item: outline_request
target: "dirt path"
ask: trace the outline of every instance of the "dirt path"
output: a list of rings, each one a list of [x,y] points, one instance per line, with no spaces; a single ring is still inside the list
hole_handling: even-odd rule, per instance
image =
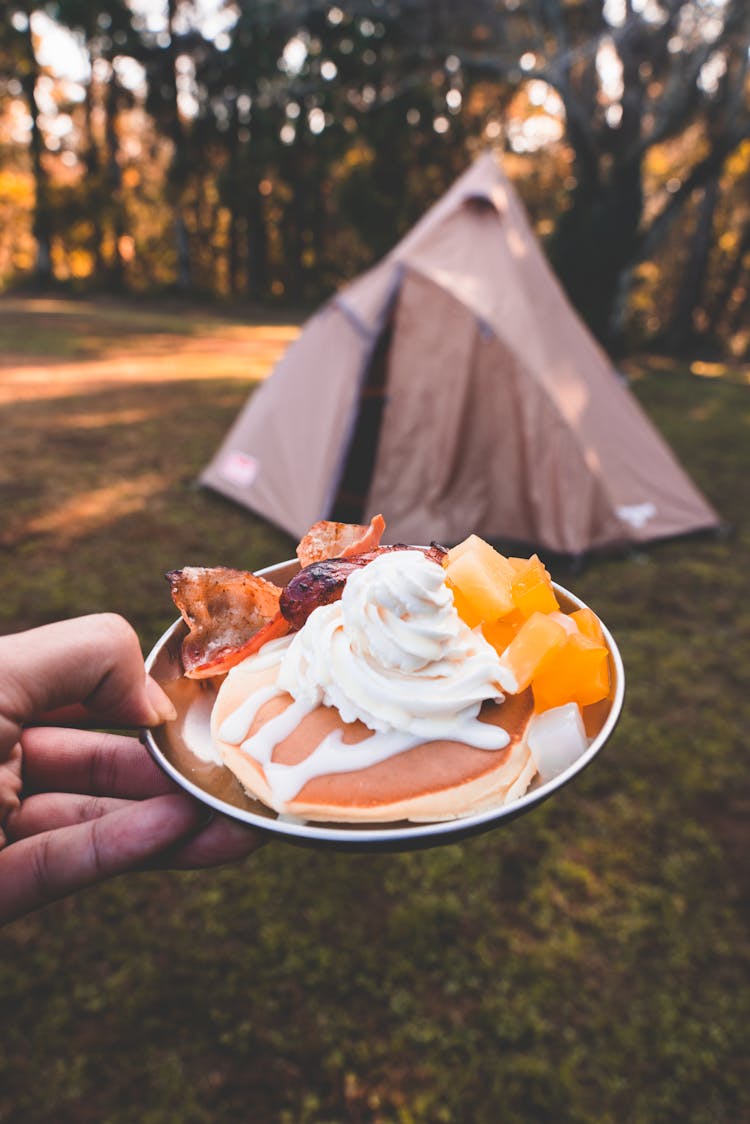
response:
[[[300,330],[296,322],[249,324],[213,316],[176,316],[168,311],[137,309],[110,304],[39,299],[4,299],[0,303],[0,404],[84,394],[108,387],[190,380],[223,379],[250,381],[265,378]]]

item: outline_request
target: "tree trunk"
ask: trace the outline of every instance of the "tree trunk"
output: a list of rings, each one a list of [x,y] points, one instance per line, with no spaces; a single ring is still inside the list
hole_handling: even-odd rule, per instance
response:
[[[743,327],[747,326],[748,309],[746,300],[739,300],[728,310],[726,326],[727,337],[731,337]],[[737,284],[747,290],[750,286],[750,272],[746,266],[744,256],[740,261],[740,266],[737,278]],[[748,348],[746,343],[744,352],[747,356]]]
[[[28,70],[22,76],[22,84],[31,122],[30,148],[33,178],[35,186],[35,200],[33,222],[33,233],[37,248],[33,277],[36,284],[47,286],[54,281],[51,253],[53,227],[48,178],[43,160],[44,142],[39,124],[39,116],[36,98],[36,88],[39,69],[35,54],[30,19],[27,24],[26,45]]]
[[[117,82],[113,66],[110,75],[105,103],[106,118],[107,178],[113,214],[113,253],[108,272],[110,285],[116,291],[124,290],[125,274],[125,265],[121,250],[121,240],[125,233],[122,192],[122,176],[118,158],[118,143],[116,127],[117,111]]]
[[[667,334],[667,342],[671,349],[679,353],[694,343],[697,335],[694,316],[700,305],[712,242],[714,216],[719,195],[719,179],[716,175],[706,186],[699,207],[692,242],[689,248],[687,262],[683,271]]]
[[[174,147],[172,162],[170,170],[170,184],[174,213],[174,228],[177,269],[176,283],[179,290],[186,292],[192,287],[192,275],[189,236],[182,201],[188,170],[188,161],[185,136],[179,110],[177,94],[177,55],[175,39],[175,27],[178,5],[176,0],[168,0],[167,11],[169,38],[168,55],[169,63],[166,73],[170,93],[171,113],[171,137]]]
[[[98,279],[104,274],[103,248],[104,234],[102,219],[101,169],[101,161],[99,147],[94,131],[94,85],[93,78],[85,85],[85,104],[86,147],[84,157],[87,177],[89,181],[89,199],[91,200],[92,250],[94,261],[94,277]],[[91,70],[93,75],[93,61],[89,55]]]
[[[284,218],[284,259],[286,268],[287,294],[293,301],[301,301],[304,291],[303,265],[305,218],[308,186],[307,179],[307,161],[304,149],[304,141],[299,138],[292,151],[295,161],[291,170],[290,181],[293,195],[287,206]]]
[[[177,286],[181,291],[186,292],[192,287],[192,277],[189,238],[187,226],[181,210],[178,206],[175,213],[174,226],[175,243],[177,256]]]
[[[249,298],[258,301],[267,295],[268,283],[268,240],[262,201],[257,185],[253,184],[247,191],[246,216],[247,262],[246,291]]]
[[[595,123],[600,84],[594,56],[574,67],[569,57],[558,63],[555,72],[566,111],[566,135],[574,151],[577,184],[570,209],[561,216],[551,250],[554,266],[572,301],[597,338],[610,350],[618,346],[618,307],[622,297],[624,275],[630,267],[643,211],[642,167],[637,145],[643,109],[643,92],[639,72],[641,60],[638,36],[619,40],[618,51],[623,70],[623,93],[620,104],[621,117],[615,124]]]
[[[642,206],[640,166],[634,162],[629,167],[620,169],[607,183],[585,183],[575,190],[572,207],[560,218],[552,251],[553,264],[572,302],[599,340],[607,347],[616,346],[615,321],[623,274],[629,265],[636,241]]]
[[[708,314],[710,328],[713,334],[717,336],[721,335],[721,325],[727,313],[728,306],[734,292],[742,278],[746,258],[750,250],[750,223],[744,228],[737,250],[731,263],[724,271],[722,279],[715,296],[712,300]]]
[[[228,204],[230,217],[229,225],[227,254],[228,260],[228,280],[230,293],[234,298],[240,292],[240,234],[241,220],[239,204],[240,164],[240,149],[239,132],[240,124],[236,97],[232,103],[232,109],[229,136],[228,188],[225,197]]]

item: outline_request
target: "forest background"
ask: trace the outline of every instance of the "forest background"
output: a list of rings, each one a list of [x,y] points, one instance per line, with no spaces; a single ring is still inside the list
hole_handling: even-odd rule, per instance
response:
[[[577,308],[611,350],[654,348],[743,359],[750,348],[746,294],[750,264],[750,115],[747,110],[750,10],[742,0],[405,0],[357,0],[341,5],[315,0],[49,0],[3,0],[0,27],[0,286],[140,294],[182,292],[227,302],[264,301],[304,307],[315,303],[386,252],[484,146],[501,149],[541,240]]]

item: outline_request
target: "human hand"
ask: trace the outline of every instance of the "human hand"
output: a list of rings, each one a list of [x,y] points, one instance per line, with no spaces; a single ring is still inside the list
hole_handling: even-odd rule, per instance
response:
[[[131,870],[160,868],[183,869],[210,866],[244,857],[262,843],[262,835],[224,816],[211,817],[205,807],[183,792],[159,769],[134,737],[68,727],[68,722],[111,727],[155,725],[174,716],[171,701],[145,672],[137,636],[124,619],[113,614],[100,614],[48,625],[19,634],[0,637],[0,924],[84,887]]]

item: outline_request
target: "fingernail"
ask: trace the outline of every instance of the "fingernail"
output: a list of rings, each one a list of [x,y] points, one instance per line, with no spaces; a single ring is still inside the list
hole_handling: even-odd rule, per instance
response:
[[[156,719],[155,724],[167,721],[171,721],[175,720],[177,716],[177,712],[173,704],[163,690],[154,679],[147,674],[145,684],[147,697],[155,713]]]

